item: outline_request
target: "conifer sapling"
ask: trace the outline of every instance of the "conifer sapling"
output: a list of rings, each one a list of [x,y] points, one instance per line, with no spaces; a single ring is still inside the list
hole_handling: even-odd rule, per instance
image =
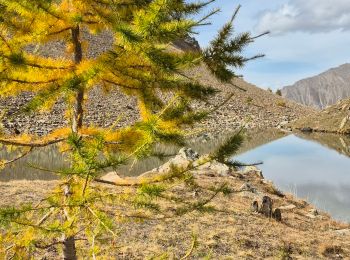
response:
[[[211,201],[205,198],[195,202],[181,203],[187,199],[167,195],[174,183],[185,182],[189,189],[199,188],[190,172],[192,165],[185,169],[174,168],[170,174],[139,183],[131,191],[123,188],[122,184],[114,183],[113,190],[97,185],[96,181],[105,169],[114,169],[130,161],[152,155],[155,144],[160,142],[181,144],[185,142],[186,125],[193,124],[208,115],[212,111],[193,111],[190,105],[195,100],[200,101],[207,100],[217,92],[213,87],[201,84],[183,73],[188,69],[204,63],[215,76],[222,81],[229,82],[236,76],[233,69],[241,67],[248,61],[260,57],[245,58],[242,54],[243,49],[256,39],[248,33],[233,35],[233,23],[239,8],[206,49],[200,50],[171,51],[170,47],[174,41],[190,36],[197,27],[209,25],[208,19],[219,11],[214,10],[200,19],[195,19],[213,0],[196,3],[179,0],[0,0],[0,97],[7,97],[29,92],[34,96],[19,113],[36,113],[49,110],[60,100],[64,101],[66,111],[65,115],[70,124],[63,128],[56,129],[44,136],[27,135],[9,136],[1,131],[0,142],[5,145],[17,147],[22,154],[11,160],[0,160],[0,166],[5,166],[27,155],[36,148],[57,144],[67,155],[71,166],[54,172],[62,178],[56,190],[37,204],[22,205],[18,208],[9,207],[0,209],[1,238],[0,254],[10,258],[25,258],[38,256],[42,250],[62,245],[64,259],[77,259],[77,255],[93,257],[107,255],[101,249],[108,240],[116,242],[118,227],[125,219],[144,219],[160,212],[166,217],[170,217],[169,205],[179,204],[174,215],[179,215],[194,211],[208,212],[213,209],[207,204]],[[118,91],[137,99],[140,118],[134,125],[105,128],[88,126],[83,122],[90,91],[100,87],[107,92]],[[92,58],[87,53],[89,43],[82,35],[87,34],[97,35],[106,31],[113,39],[113,44],[106,50]],[[229,153],[234,151],[241,139],[234,136],[224,147],[211,157],[224,163]],[[65,55],[54,56],[41,54],[42,46],[59,41],[65,44],[66,50]],[[211,189],[211,199],[220,193],[227,193],[228,188],[224,185]],[[90,250],[81,250],[87,243]],[[164,200],[166,204],[159,204],[158,199]]]

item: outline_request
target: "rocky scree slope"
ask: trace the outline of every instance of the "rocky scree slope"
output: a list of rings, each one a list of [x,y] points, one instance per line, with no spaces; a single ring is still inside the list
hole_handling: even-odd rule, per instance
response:
[[[313,114],[314,110],[287,100],[248,83],[241,79],[235,79],[234,83],[247,91],[240,90],[230,84],[224,84],[214,78],[203,64],[185,73],[203,83],[214,87],[221,91],[208,102],[200,102],[193,104],[194,108],[213,108],[225,100],[230,93],[234,93],[233,98],[208,118],[196,126],[205,132],[216,132],[231,131],[242,126],[249,128],[266,127],[275,127],[296,119],[305,114]],[[57,127],[62,127],[68,124],[67,120],[64,116],[64,101],[57,102],[52,111],[45,113],[23,114],[18,113],[23,106],[32,98],[32,93],[24,93],[19,96],[4,99],[0,99],[0,113],[6,113],[2,120],[5,131],[15,134],[26,132],[39,135],[45,135]],[[86,124],[104,127],[112,126],[118,120],[116,127],[131,124],[139,119],[136,100],[116,90],[106,95],[97,87],[91,92],[85,109],[86,113],[84,119]],[[97,35],[83,34],[83,37],[89,41],[86,57],[92,58],[109,49],[113,42],[113,38],[110,33],[104,32]],[[43,56],[53,57],[64,56],[66,46],[62,41],[50,43],[37,49]],[[173,47],[175,51],[179,51],[190,48],[199,49],[199,44],[192,37],[174,43]],[[28,50],[39,48],[36,46],[28,46]]]
[[[287,86],[282,89],[282,96],[286,98],[308,106],[310,106],[318,109],[322,109],[334,104],[338,101],[342,99],[350,97],[350,64],[348,63],[335,68],[329,70],[316,76],[301,80],[297,82],[291,86]]]
[[[326,132],[331,133],[346,134],[350,134],[350,98],[339,101],[339,102],[334,105],[327,108],[319,112],[300,119],[292,123],[291,126],[296,129],[304,131]]]

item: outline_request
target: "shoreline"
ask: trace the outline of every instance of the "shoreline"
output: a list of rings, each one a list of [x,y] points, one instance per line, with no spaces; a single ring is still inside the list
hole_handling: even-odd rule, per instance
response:
[[[205,257],[209,252],[214,259],[236,256],[235,259],[260,259],[281,257],[281,254],[300,259],[323,259],[336,258],[341,259],[350,254],[350,223],[342,223],[333,219],[327,214],[318,210],[306,201],[298,198],[291,194],[284,194],[279,191],[272,182],[264,179],[260,170],[255,167],[249,167],[244,171],[218,171],[219,168],[208,165],[195,174],[196,179],[202,186],[227,182],[234,192],[228,196],[219,196],[211,204],[225,211],[206,214],[192,213],[179,218],[163,221],[146,221],[138,223],[131,222],[123,224],[123,231],[120,236],[120,244],[134,239],[132,245],[126,245],[116,252],[111,252],[113,257],[121,257],[138,259],[153,256],[157,253],[167,252],[176,259],[181,257],[191,242],[191,232],[198,233],[198,246],[193,253],[194,259]],[[59,181],[12,181],[5,183],[0,181],[0,192],[7,195],[0,203],[1,207],[6,204],[13,205],[14,201],[30,202],[38,200],[47,193],[48,189],[55,186]],[[277,221],[262,214],[254,212],[251,207],[252,202],[256,200],[260,204],[263,196],[269,196],[273,201],[273,208],[280,208],[282,215],[282,221]],[[102,185],[109,188],[113,191],[117,191],[121,188]],[[183,196],[193,196],[186,192]],[[178,193],[183,192],[179,188]],[[228,209],[230,213],[224,212]]]

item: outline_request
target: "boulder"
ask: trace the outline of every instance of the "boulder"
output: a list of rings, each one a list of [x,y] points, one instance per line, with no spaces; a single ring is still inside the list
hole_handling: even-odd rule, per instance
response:
[[[112,182],[114,182],[114,183],[119,181],[123,179],[118,175],[118,173],[114,171],[112,172],[110,172],[101,177],[101,180]]]
[[[289,204],[289,205],[279,207],[280,210],[292,210],[296,208],[297,207],[293,204]]]
[[[316,216],[310,213],[309,213],[304,216],[306,216],[310,218],[311,219],[315,219],[316,217]]]
[[[216,176],[227,177],[232,176],[232,172],[230,167],[225,164],[219,162],[215,160],[211,160],[210,156],[208,155],[204,155],[194,162],[193,165],[197,168],[193,171],[200,175],[203,174],[207,176]]]
[[[254,201],[253,202],[251,206],[252,213],[253,212],[258,212],[259,210],[259,206],[257,201],[256,200]]]
[[[310,208],[309,213],[315,216],[318,216],[319,214],[317,210],[318,209],[311,209]]]
[[[189,148],[183,147],[185,148],[181,148],[178,154],[180,156],[184,159],[191,161],[195,161],[195,160],[199,159],[199,154],[191,148]]]
[[[340,124],[339,129],[340,130],[342,130],[346,125],[350,118],[350,116],[345,116],[347,117],[344,117]]]
[[[312,128],[308,127],[307,127],[300,128],[300,131],[303,132],[311,132],[314,130]]]
[[[341,236],[350,235],[350,229],[342,229],[340,230],[334,230],[334,233],[337,235]]]
[[[246,166],[243,171],[243,174],[254,174],[258,176],[259,178],[264,179],[264,177],[262,171],[263,170],[261,170],[255,166]]]
[[[289,121],[283,121],[279,123],[279,126],[283,128],[284,127],[288,124],[289,124]]]
[[[259,209],[259,213],[260,213],[266,216],[267,217],[272,217],[272,213],[273,203],[272,199],[268,196],[264,196],[262,200],[262,201],[261,205]]]
[[[306,213],[306,216],[312,219],[314,219],[318,217],[319,217],[319,211],[318,213],[317,209],[311,209],[307,212],[309,213]]]
[[[230,172],[231,172],[230,168],[226,165],[218,162],[216,161],[212,161],[200,166],[199,166],[197,171],[199,174],[203,174],[217,176],[225,177],[230,176]]]
[[[142,183],[143,181],[152,179],[158,176],[165,176],[170,173],[174,167],[178,168],[183,169],[187,168],[190,164],[199,158],[199,154],[190,148],[182,148],[176,156],[164,164],[156,168],[146,172],[142,174],[137,177],[129,177],[121,178],[117,172],[110,172],[103,176],[101,180],[120,183],[123,184],[133,184]]]
[[[256,193],[256,188],[255,188],[248,183],[244,183],[240,188],[239,190],[242,192],[242,191],[246,191],[254,193]]]
[[[276,208],[273,212],[272,217],[277,221],[282,221],[282,214],[280,209],[278,208]]]

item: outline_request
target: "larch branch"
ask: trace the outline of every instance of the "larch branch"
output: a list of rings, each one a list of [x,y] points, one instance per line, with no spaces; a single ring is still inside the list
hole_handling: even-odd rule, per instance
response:
[[[6,139],[0,138],[0,143],[5,145],[9,145],[27,147],[33,147],[31,148],[39,147],[43,147],[58,143],[59,143],[66,140],[66,138],[62,138],[51,140],[44,142],[23,142],[16,140]]]
[[[23,153],[17,157],[11,160],[5,162],[1,165],[5,166],[15,162],[23,158],[29,154],[33,149],[33,147],[30,147],[30,149],[24,153]]]

